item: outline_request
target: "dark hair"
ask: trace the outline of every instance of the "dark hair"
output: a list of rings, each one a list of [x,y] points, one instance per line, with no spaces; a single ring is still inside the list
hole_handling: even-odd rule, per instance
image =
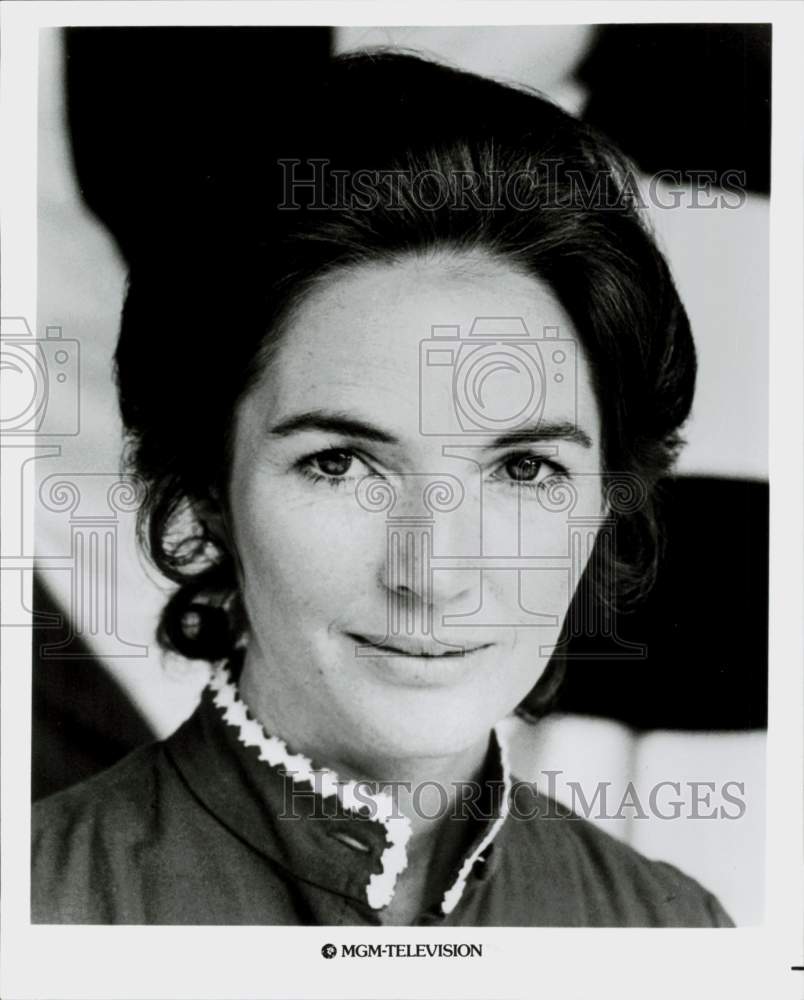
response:
[[[655,574],[660,535],[656,511],[656,484],[669,471],[681,442],[677,431],[691,410],[696,364],[689,324],[664,259],[645,225],[631,165],[607,140],[539,95],[407,55],[382,51],[333,59],[313,101],[298,109],[298,127],[287,126],[277,138],[274,162],[253,164],[242,150],[228,174],[208,178],[155,241],[147,259],[132,260],[116,361],[120,405],[129,443],[128,461],[149,487],[140,520],[141,537],[156,566],[178,587],[163,610],[158,637],[163,646],[189,657],[215,660],[230,654],[246,630],[231,547],[202,512],[225,503],[232,417],[296,302],[324,275],[368,261],[387,261],[440,248],[487,253],[549,284],[574,322],[589,362],[602,421],[604,477],[626,477],[643,491],[638,501],[611,514],[618,549],[605,562],[622,601],[648,590]],[[555,666],[540,682],[542,692],[554,691],[562,672]]]

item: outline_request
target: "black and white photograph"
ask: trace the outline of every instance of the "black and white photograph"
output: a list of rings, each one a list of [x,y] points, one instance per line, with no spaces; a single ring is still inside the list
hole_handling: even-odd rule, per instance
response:
[[[6,219],[2,318],[3,626],[4,670],[4,997],[197,997],[627,997],[800,996],[804,985],[802,934],[802,547],[801,108],[789,102],[804,9],[709,4],[709,19],[688,4],[574,5],[455,4],[438,11],[378,4],[134,5],[8,4],[20,49],[4,48],[6,87],[33,48],[29,93],[15,92],[20,145],[2,179]],[[625,960],[652,971],[622,981]]]

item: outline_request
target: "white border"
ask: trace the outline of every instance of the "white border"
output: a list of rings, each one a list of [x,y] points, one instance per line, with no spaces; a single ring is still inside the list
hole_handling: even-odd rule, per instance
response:
[[[420,929],[31,927],[27,924],[29,807],[30,645],[20,629],[2,630],[2,726],[2,980],[0,994],[5,998],[120,998],[327,997],[511,998],[616,996],[620,998],[799,998],[804,990],[804,973],[791,973],[790,964],[804,964],[802,913],[802,770],[803,556],[804,370],[802,288],[802,67],[804,7],[797,3],[574,3],[512,2],[443,4],[423,3],[37,3],[8,1],[0,9],[0,127],[2,131],[2,314],[36,318],[36,96],[38,27],[71,24],[484,24],[642,22],[774,22],[770,421],[771,529],[771,687],[768,759],[767,923],[763,928],[730,931],[503,929]],[[319,946],[328,941],[465,941],[485,944],[482,960],[323,960]]]

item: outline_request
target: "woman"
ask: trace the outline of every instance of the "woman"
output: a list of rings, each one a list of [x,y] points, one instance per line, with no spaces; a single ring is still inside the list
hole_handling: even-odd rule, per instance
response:
[[[178,585],[162,616],[158,637],[166,649],[213,663],[209,685],[195,714],[167,741],[142,749],[105,774],[35,807],[33,920],[50,922],[173,923],[727,926],[730,921],[713,896],[669,865],[649,861],[512,779],[496,724],[513,711],[538,717],[558,683],[569,607],[639,592],[650,586],[656,555],[655,486],[672,465],[694,392],[695,358],[688,322],[663,259],[638,216],[627,163],[598,136],[538,96],[407,56],[376,53],[337,59],[296,130],[278,136],[275,164],[234,163],[260,179],[211,178],[188,214],[155,238],[150,256],[132,265],[117,357],[118,384],[132,467],[149,486],[140,527],[154,563]]]

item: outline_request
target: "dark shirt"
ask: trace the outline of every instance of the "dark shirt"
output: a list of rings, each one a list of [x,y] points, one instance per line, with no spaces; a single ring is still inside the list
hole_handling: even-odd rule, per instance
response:
[[[139,749],[108,771],[33,806],[32,923],[135,924],[381,925],[384,904],[393,896],[396,875],[405,863],[405,819],[386,822],[375,812],[359,811],[347,795],[332,791],[333,772],[317,771],[316,790],[297,777],[310,762],[301,757],[274,759],[285,745],[266,736],[244,707],[225,671],[214,676],[194,714],[167,740]],[[492,808],[477,820],[468,852],[445,877],[440,901],[414,921],[419,926],[734,926],[715,897],[669,864],[649,860],[535,791],[506,815],[511,796],[499,749],[493,739],[485,780]]]

